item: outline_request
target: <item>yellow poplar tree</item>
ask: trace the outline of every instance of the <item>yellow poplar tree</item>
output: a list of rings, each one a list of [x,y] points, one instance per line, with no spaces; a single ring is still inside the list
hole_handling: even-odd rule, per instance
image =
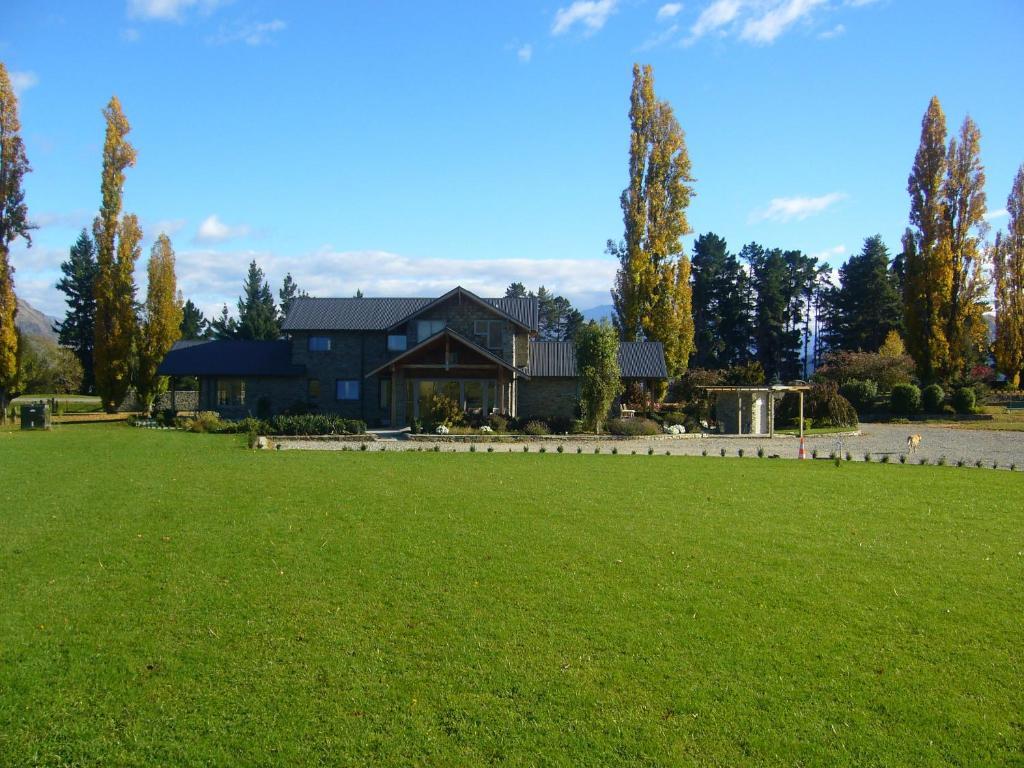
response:
[[[22,185],[23,175],[31,171],[20,135],[17,100],[5,65],[0,61],[0,422],[6,419],[7,393],[15,388],[18,371],[18,336],[15,324],[17,306],[13,279],[14,269],[9,257],[10,243],[21,236],[31,246],[30,230],[35,228],[29,223]]]
[[[906,258],[904,288],[904,311],[907,349],[915,361],[920,377],[928,382],[934,380],[948,369],[949,349],[943,313],[951,282],[949,249],[943,203],[944,181],[946,173],[946,120],[938,97],[933,97],[923,118],[920,141],[908,182],[908,189],[911,199],[910,220],[913,230],[904,243]]]
[[[96,386],[104,407],[109,412],[114,412],[123,400],[129,387],[132,347],[136,332],[134,266],[140,252],[139,243],[142,235],[136,216],[128,215],[121,219],[122,195],[126,169],[134,165],[137,153],[126,138],[131,128],[115,95],[103,111],[106,122],[101,188],[102,201],[99,214],[94,221],[93,230],[97,251],[98,271],[95,288],[96,304],[94,361]]]
[[[949,257],[949,292],[944,305],[945,335],[949,344],[948,374],[966,373],[972,365],[983,359],[987,343],[988,328],[983,316],[986,309],[985,298],[988,287],[983,271],[985,252],[981,243],[987,229],[984,217],[986,212],[985,175],[980,158],[980,130],[971,118],[967,116],[958,135],[950,140],[947,156],[947,169],[943,192],[945,217],[945,236],[949,247],[942,252]]]
[[[995,315],[996,325],[994,353],[998,369],[1006,375],[1012,387],[1019,388],[1024,370],[1024,164],[1018,170],[1007,203],[1009,219],[1007,234],[998,233],[993,251],[993,271],[995,286]]]
[[[685,370],[694,347],[690,261],[683,251],[680,238],[691,231],[685,212],[693,194],[691,168],[684,135],[670,104],[656,99],[651,67],[634,65],[634,80],[631,98],[630,182],[620,199],[624,222],[624,241],[610,249],[621,261],[612,293],[618,329],[625,340],[634,340],[640,336],[663,343],[670,375],[677,375]]]
[[[167,389],[167,378],[157,375],[157,369],[165,356],[181,335],[182,307],[180,296],[177,290],[175,270],[175,256],[170,240],[166,234],[161,234],[152,247],[148,265],[148,278],[147,295],[138,344],[139,361],[136,387],[139,398],[149,412],[155,398]]]

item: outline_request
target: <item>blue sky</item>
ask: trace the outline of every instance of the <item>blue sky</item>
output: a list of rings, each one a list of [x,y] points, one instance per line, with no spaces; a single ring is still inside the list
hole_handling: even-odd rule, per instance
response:
[[[689,216],[694,232],[716,231],[736,250],[749,240],[826,256],[836,267],[876,231],[895,249],[907,219],[906,181],[928,99],[938,94],[954,131],[968,112],[981,127],[992,224],[998,228],[1012,177],[1024,159],[1024,108],[1014,66],[1024,42],[1024,3],[1014,0],[739,0],[428,3],[389,2],[329,3],[262,0],[96,0],[90,3],[7,0],[0,12],[0,53],[19,90],[22,130],[34,171],[26,178],[27,202],[39,227],[33,248],[14,247],[18,293],[50,314],[63,315],[62,297],[53,287],[67,249],[98,208],[103,106],[113,93],[122,100],[139,158],[126,183],[125,208],[140,215],[149,242],[166,230],[176,247],[180,288],[207,310],[236,297],[249,260],[256,257],[276,289],[287,270],[314,295],[435,295],[457,283],[485,294],[499,293],[511,280],[547,285],[584,308],[606,303],[616,263],[604,254],[605,240],[622,235],[618,196],[626,180],[629,93],[633,61],[653,64],[658,95],[672,102],[684,130],[698,183]]]

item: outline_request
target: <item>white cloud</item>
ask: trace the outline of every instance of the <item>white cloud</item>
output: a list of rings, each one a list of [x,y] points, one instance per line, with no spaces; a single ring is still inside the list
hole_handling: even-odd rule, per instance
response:
[[[569,31],[578,23],[584,26],[588,34],[596,32],[602,28],[610,15],[614,12],[617,0],[576,0],[567,8],[558,8],[551,31],[552,35],[559,35]]]
[[[274,33],[282,31],[287,28],[286,22],[280,19],[275,19],[270,21],[238,23],[228,27],[222,27],[218,34],[208,38],[207,42],[216,45],[227,44],[237,42],[243,42],[250,46],[258,46],[271,42],[271,38]]]
[[[715,0],[703,10],[691,28],[691,34],[688,42],[692,42],[709,33],[717,31],[733,22],[738,16],[744,4],[744,0]]]
[[[675,37],[679,29],[679,24],[672,24],[670,27],[658,33],[652,35],[643,42],[638,48],[639,51],[646,51],[660,46]]]
[[[775,198],[764,208],[753,212],[750,217],[751,223],[762,221],[774,221],[784,223],[803,220],[813,215],[819,214],[847,197],[845,193],[833,192],[817,197],[785,197]]]
[[[841,36],[845,33],[846,29],[843,24],[838,24],[833,27],[818,34],[818,39],[830,39]]]
[[[150,225],[144,225],[144,231],[154,239],[160,234],[165,234],[169,237],[173,237],[184,229],[187,224],[186,219],[162,219],[154,222]]]
[[[763,44],[767,44],[772,42],[794,23],[809,16],[815,8],[824,4],[826,0],[788,0],[771,8],[758,17],[749,19],[745,22],[741,35],[742,39]]]
[[[845,245],[841,244],[810,254],[812,258],[824,261],[830,261],[832,258],[844,255],[848,251]]]
[[[210,13],[220,5],[224,4],[225,0],[128,0],[127,13],[129,17],[147,20],[168,21],[182,21],[189,10],[196,8],[202,13]]]
[[[19,96],[39,83],[39,78],[34,72],[28,71],[9,71],[9,78],[15,94]]]
[[[985,214],[984,218],[986,221],[990,221],[1008,216],[1008,211],[1004,208],[1002,209],[992,210]]]
[[[523,63],[528,63],[532,60],[533,51],[532,44],[527,43],[517,48],[516,54],[519,61]]]
[[[245,237],[251,233],[251,228],[247,225],[229,225],[222,222],[216,214],[212,214],[202,221],[196,234],[195,241],[201,243],[217,243],[236,238]]]
[[[664,4],[660,7],[657,13],[657,20],[663,20],[673,18],[683,9],[682,3],[674,2]]]

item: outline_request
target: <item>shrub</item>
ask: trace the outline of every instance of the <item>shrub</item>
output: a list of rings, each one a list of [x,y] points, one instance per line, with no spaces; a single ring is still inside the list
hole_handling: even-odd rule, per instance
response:
[[[653,447],[649,447],[648,451],[648,455],[653,455],[654,453],[654,449]]]
[[[708,455],[707,449],[702,449],[701,454],[704,458],[705,457]]]
[[[845,455],[845,460],[849,462],[853,460],[853,458],[852,453],[848,451]]]
[[[259,440],[259,432],[254,428],[250,428],[247,433],[247,445],[250,450],[255,449]]]
[[[893,414],[904,416],[908,416],[915,413],[920,410],[921,404],[921,391],[917,386],[907,383],[902,383],[893,387],[890,398],[890,409]]]
[[[306,414],[304,415],[279,415],[272,418],[265,424],[270,433],[279,435],[300,436],[357,434],[366,434],[366,423],[360,420],[342,418],[338,416],[327,414]]]
[[[810,412],[814,422],[826,426],[842,427],[847,426],[855,426],[858,422],[857,412],[848,400],[840,394],[836,385],[830,381],[812,385],[808,400]]]
[[[539,449],[539,453],[543,453],[542,454],[547,452],[547,448],[545,446],[541,446]]]
[[[947,460],[945,456],[941,456],[935,463],[939,466],[945,466],[947,462]]]
[[[983,465],[983,461],[979,459],[975,461],[975,467],[980,469]]]
[[[488,446],[487,448],[487,452],[489,453],[493,453],[494,451],[494,447],[492,446]]]
[[[724,458],[726,454],[726,450],[724,447],[720,449],[720,456]]]
[[[560,454],[564,452],[564,446],[560,444],[559,444],[556,449],[557,453],[559,453]]]
[[[930,384],[923,389],[921,393],[922,406],[925,411],[929,413],[938,413],[942,412],[945,394],[941,386],[937,384]]]
[[[449,427],[462,424],[464,416],[461,406],[453,399],[443,394],[434,392],[421,399],[420,404],[425,431],[433,432],[436,427],[442,425]]]
[[[957,413],[962,414],[968,414],[974,412],[976,404],[976,394],[974,389],[970,387],[962,387],[957,389],[953,396],[952,401],[953,406]]]
[[[812,459],[817,459],[818,457],[818,452],[817,448],[813,448],[811,452]]]
[[[745,453],[744,449],[743,448],[739,448],[737,452],[737,454],[739,458],[743,458]]]
[[[910,383],[914,368],[913,360],[907,354],[891,355],[868,352],[855,352],[844,351],[826,354],[823,358],[822,364],[816,371],[814,376],[815,380],[829,380],[841,385],[853,380],[870,380],[876,383],[879,392],[884,393],[890,392],[897,384]]]
[[[209,411],[207,412],[199,412],[190,422],[188,427],[190,431],[197,433],[215,433],[223,430],[225,426],[216,412]]]
[[[613,446],[611,451],[613,455],[617,455],[618,453],[618,448],[617,446]]]
[[[469,448],[469,452],[473,453],[477,452],[475,451],[477,450],[475,445],[471,444]]]
[[[525,453],[529,452],[529,446],[527,445],[523,445],[522,447],[522,451]]]
[[[551,433],[558,434],[567,434],[572,431],[574,419],[566,416],[554,416],[543,419],[547,424]]]
[[[880,458],[881,463],[885,464],[889,463],[891,457],[887,454],[883,454]]]
[[[868,453],[865,453],[863,458],[864,462],[869,463],[872,461],[872,457],[870,452],[866,452]]]
[[[365,443],[361,443],[360,446],[360,451],[367,451],[368,447],[369,446]]]
[[[551,430],[546,422],[537,419],[535,419],[526,423],[523,430],[527,435],[537,436],[550,434]]]
[[[850,402],[859,414],[867,413],[873,408],[875,399],[878,393],[878,386],[872,379],[865,380],[851,379],[839,387],[839,393]]]
[[[960,468],[964,467],[966,462],[963,458],[961,458],[956,461],[956,465],[959,469]]]
[[[629,436],[646,436],[659,434],[661,430],[656,422],[650,419],[642,418],[633,418],[629,419],[612,419],[607,422],[607,429],[612,435]]]
[[[498,414],[492,414],[488,420],[488,424],[495,433],[504,433],[508,431],[508,420],[505,416]]]
[[[899,463],[901,464],[905,464],[907,459],[906,455],[904,454],[900,454],[899,459]]]

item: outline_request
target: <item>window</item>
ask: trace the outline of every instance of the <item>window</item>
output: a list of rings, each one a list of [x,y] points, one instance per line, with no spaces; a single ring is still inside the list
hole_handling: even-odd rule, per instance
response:
[[[481,342],[485,347],[491,350],[501,350],[503,339],[504,322],[499,320],[476,320],[474,323],[474,334]]]
[[[350,401],[359,400],[360,396],[359,380],[336,380],[336,399],[340,401]]]
[[[331,349],[331,341],[330,337],[324,336],[310,336],[308,340],[308,350],[311,352],[329,352]]]
[[[243,379],[233,378],[223,378],[217,380],[217,406],[235,406],[244,405],[245,399],[245,383]]]
[[[308,379],[308,399],[315,400],[320,397],[320,383],[318,379]]]
[[[421,342],[442,331],[445,326],[445,320],[419,320],[417,323],[417,342]]]
[[[379,404],[382,409],[390,410],[391,406],[392,388],[392,383],[391,379],[381,379],[379,393],[380,397]]]
[[[407,336],[403,334],[399,335],[388,335],[387,340],[387,351],[399,352],[407,350]]]

